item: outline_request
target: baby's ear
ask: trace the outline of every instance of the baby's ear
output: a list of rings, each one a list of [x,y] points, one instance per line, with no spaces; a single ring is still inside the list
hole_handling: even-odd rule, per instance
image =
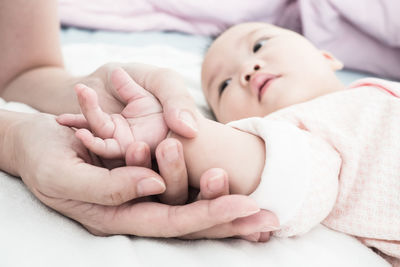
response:
[[[334,71],[341,70],[343,67],[343,63],[332,55],[331,53],[327,51],[321,50],[321,53],[328,62],[328,63]]]

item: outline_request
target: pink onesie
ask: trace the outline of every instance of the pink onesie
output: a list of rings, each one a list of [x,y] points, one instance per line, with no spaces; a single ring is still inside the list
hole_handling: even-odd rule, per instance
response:
[[[260,204],[262,208],[275,212],[281,223],[281,228],[273,234],[282,237],[303,234],[319,223],[333,229],[356,237],[363,243],[380,251],[393,263],[399,263],[400,253],[400,84],[378,79],[362,79],[351,85],[348,89],[316,98],[307,102],[291,106],[273,113],[263,118],[249,118],[229,123],[235,128],[258,135],[266,142],[266,160],[260,185],[252,195]]]

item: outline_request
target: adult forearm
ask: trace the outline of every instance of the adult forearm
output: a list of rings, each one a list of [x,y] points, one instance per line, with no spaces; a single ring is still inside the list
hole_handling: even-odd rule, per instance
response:
[[[0,110],[0,126],[1,124],[0,131],[0,170],[2,170],[16,176],[18,175],[16,164],[16,155],[14,145],[15,133],[15,129],[18,124],[22,122],[27,114],[15,112]]]
[[[43,0],[30,1],[22,0],[0,1],[0,96],[10,101],[17,101],[26,103],[42,111],[53,113],[69,112],[79,110],[75,101],[71,101],[73,94],[72,86],[68,87],[71,77],[63,68],[63,62],[59,37],[59,24],[57,8],[57,1]],[[71,106],[71,102],[76,104]]]
[[[11,81],[3,90],[1,95],[5,100],[25,103],[43,112],[57,114],[69,112],[70,113],[79,113],[79,108],[73,88],[74,84],[78,82],[80,78],[73,77],[61,67],[38,67],[22,73]]]
[[[234,194],[251,194],[259,184],[262,172],[265,162],[265,146],[262,139],[251,134],[243,132],[223,124],[203,118],[198,120],[199,130],[198,136],[193,139],[186,139],[175,135],[171,136],[178,139],[182,142],[186,164],[190,178],[191,186],[198,187],[200,176],[204,171],[213,167],[217,167],[222,168],[228,172],[230,184],[230,192]]]

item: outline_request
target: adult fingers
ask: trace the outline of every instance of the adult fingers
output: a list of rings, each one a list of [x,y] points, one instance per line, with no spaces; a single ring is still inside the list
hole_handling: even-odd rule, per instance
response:
[[[142,87],[157,97],[163,107],[164,112],[164,117],[169,128],[178,134],[188,138],[194,138],[197,134],[197,124],[196,120],[197,114],[196,107],[194,101],[190,95],[181,76],[174,71],[142,64],[130,64],[123,67],[135,81]]]
[[[228,195],[212,200],[203,200],[180,206],[171,206],[159,203],[151,202],[136,203],[131,205],[126,205],[117,212],[113,211],[113,215],[107,223],[107,232],[114,234],[130,234],[142,236],[163,237],[175,237],[187,235],[190,233],[201,231],[212,227],[216,225],[224,224],[241,217],[246,217],[260,211],[255,201],[247,197],[239,195]]]
[[[98,102],[98,98],[96,92],[92,89],[82,84],[78,84],[73,88],[76,92],[78,99],[82,112],[86,119],[89,125],[92,132],[103,139],[112,137],[115,129],[115,127],[110,115],[102,111],[100,107]]]
[[[151,155],[149,146],[146,143],[138,141],[140,142],[132,142],[127,149],[125,159],[127,167],[128,166],[139,166],[147,168],[151,168]]]
[[[265,242],[269,241],[271,234],[271,232],[261,232],[259,237],[258,242]]]
[[[134,81],[132,78],[126,71],[119,67],[118,67],[111,71],[110,78],[113,89],[114,89],[119,100],[125,104],[149,95],[150,93]]]
[[[260,232],[268,232],[272,231],[277,230],[279,226],[279,222],[274,214],[266,210],[262,210],[255,214],[245,217],[234,220],[233,221],[211,227],[207,229],[186,235],[182,236],[183,239],[189,239],[212,238],[224,238],[238,236],[242,236],[244,239],[252,241],[257,241],[260,237]],[[257,236],[257,240],[255,240]]]
[[[182,78],[176,73],[170,70],[165,69],[161,69],[151,74],[158,77],[158,83],[155,83],[155,86],[149,86],[147,89],[158,98],[162,105],[165,120],[169,128],[174,132],[188,138],[192,138],[197,135],[196,108],[194,101],[188,91]]]
[[[67,199],[71,199],[80,201],[105,205],[119,205],[133,199],[140,197],[158,194],[164,192],[165,188],[164,182],[160,176],[150,169],[141,167],[135,167],[129,166],[121,167],[109,170],[82,162],[60,172],[68,174],[69,179],[58,179],[55,184],[45,186],[51,187],[51,191],[46,195]]]
[[[200,192],[197,199],[213,199],[223,195],[229,195],[229,187],[228,176],[226,172],[222,169],[218,168],[213,168],[208,170],[201,176],[200,181]]]
[[[252,242],[265,242],[269,241],[271,234],[271,232],[258,232],[248,235],[239,235],[238,237],[245,240]]]
[[[252,242],[258,242],[258,241],[260,237],[260,232],[256,232],[258,233],[248,234],[250,235],[244,235],[238,236],[239,238]]]
[[[269,213],[266,218],[263,210],[261,212],[248,218],[243,218],[239,219],[234,222],[214,227],[214,229],[210,229],[182,238],[217,238],[216,233],[221,235],[221,238],[225,236],[226,237],[237,236],[245,240],[253,242],[267,242],[270,236],[270,232],[252,232],[256,229],[260,229],[264,231],[268,228],[268,231],[274,230],[277,225],[273,224],[274,219],[277,223],[277,218],[272,217],[272,225],[269,216],[275,216]],[[198,199],[213,199],[223,195],[229,194],[229,185],[227,173],[223,169],[213,168],[203,174],[200,180],[200,194],[198,195]],[[264,218],[259,219],[259,216],[264,216]],[[246,234],[249,230],[252,234]]]
[[[186,167],[184,159],[183,151],[181,143],[176,139],[171,138],[167,138],[158,145],[156,149],[156,157],[160,174],[163,178],[166,185],[166,191],[161,195],[159,197],[162,202],[167,204],[174,205],[182,204],[186,203],[188,196],[188,179]]]

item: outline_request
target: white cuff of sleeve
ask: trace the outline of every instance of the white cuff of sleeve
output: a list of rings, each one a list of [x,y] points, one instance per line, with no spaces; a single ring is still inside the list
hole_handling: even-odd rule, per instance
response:
[[[301,130],[289,123],[270,120],[262,118],[249,118],[229,123],[229,125],[243,131],[251,133],[260,137],[264,140],[266,148],[266,160],[260,183],[258,187],[250,196],[258,202],[261,208],[269,210],[275,213],[279,219],[281,226],[286,224],[298,213],[309,190],[310,175],[312,171],[312,167],[309,144],[308,141],[309,137],[308,133]]]

